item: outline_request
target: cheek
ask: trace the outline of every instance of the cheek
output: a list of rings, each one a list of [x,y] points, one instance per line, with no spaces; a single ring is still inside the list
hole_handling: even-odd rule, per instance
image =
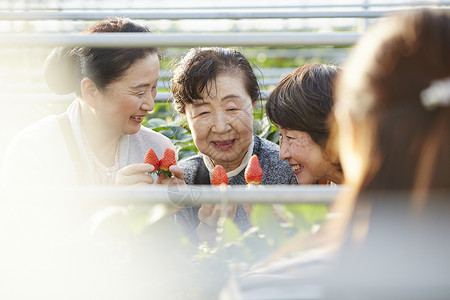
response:
[[[310,156],[311,149],[310,145],[307,141],[301,140],[299,141],[294,142],[296,143],[292,143],[289,145],[291,153],[298,157],[303,161]]]
[[[314,168],[322,164],[324,161],[323,153],[320,147],[308,140],[304,140],[294,143],[291,149],[291,153],[293,153],[293,157],[304,165],[309,167]]]
[[[251,134],[253,131],[253,116],[246,113],[243,114],[239,114],[235,116],[232,117],[232,121],[230,123],[232,127],[236,130],[240,132],[246,132]]]
[[[124,115],[131,115],[135,113],[139,108],[139,101],[137,101],[134,97],[130,96],[122,96],[124,95],[114,98],[116,99],[115,104],[115,109],[120,113]]]
[[[204,121],[200,120],[194,120],[190,119],[192,120],[188,120],[188,124],[191,130],[192,135],[194,140],[196,144],[204,142],[206,142],[206,138],[208,134],[210,125],[209,126],[209,122]]]

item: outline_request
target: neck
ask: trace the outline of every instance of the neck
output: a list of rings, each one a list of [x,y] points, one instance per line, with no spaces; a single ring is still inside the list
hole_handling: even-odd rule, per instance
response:
[[[115,159],[117,148],[119,143],[120,135],[114,135],[110,129],[106,128],[102,122],[96,117],[94,112],[89,105],[85,104],[86,105],[82,105],[81,116],[81,128],[93,152],[99,161],[106,166],[111,166],[115,164]]]
[[[220,165],[222,165],[227,173],[232,171],[239,167],[241,165],[243,157],[239,162],[240,163],[224,163]],[[221,163],[219,163],[213,161],[214,166]]]

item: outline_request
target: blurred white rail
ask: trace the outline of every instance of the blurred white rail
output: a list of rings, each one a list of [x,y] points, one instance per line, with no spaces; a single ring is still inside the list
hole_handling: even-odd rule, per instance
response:
[[[348,11],[332,11],[328,10],[308,11],[303,8],[278,9],[277,7],[260,9],[206,9],[196,10],[140,11],[109,11],[105,10],[92,12],[88,11],[82,11],[78,12],[72,11],[67,11],[57,12],[51,11],[47,12],[43,11],[33,12],[0,12],[0,20],[26,20],[30,21],[35,20],[96,20],[114,16],[121,16],[136,19],[155,20],[168,19],[166,20],[193,19],[275,19],[298,18],[378,18],[390,13],[402,11],[406,9],[374,10]]]
[[[299,3],[295,5],[284,4],[278,5],[261,5],[255,4],[254,6],[238,5],[240,6],[232,5],[215,5],[207,4],[207,6],[202,6],[193,4],[192,6],[184,6],[175,4],[171,6],[162,4],[161,6],[150,7],[135,6],[131,7],[127,6],[123,7],[108,7],[107,10],[115,10],[125,11],[136,10],[143,11],[164,10],[162,11],[171,10],[234,10],[251,9],[255,10],[264,9],[326,9],[328,10],[338,8],[368,9],[378,7],[388,8],[395,7],[407,7],[430,6],[443,6],[450,5],[450,1],[406,1],[404,2],[369,3],[371,2],[356,4],[336,4],[332,3],[328,4],[303,4]],[[19,11],[24,9],[36,11],[47,11],[51,10],[60,11],[83,11],[105,10],[107,9],[101,8],[96,9],[87,7],[75,7],[53,6],[49,5],[43,8],[35,3],[28,3],[20,8],[16,7],[10,10],[13,11]]]
[[[224,188],[205,185],[190,185],[181,187],[175,186],[160,186],[155,185],[148,188],[130,188],[108,187],[74,188],[68,189],[60,188],[50,189],[32,188],[22,189],[0,190],[0,199],[15,199],[29,201],[43,200],[59,202],[63,201],[88,202],[94,201],[99,204],[151,204],[162,203],[186,205],[193,205],[205,203],[218,204],[225,201],[229,204],[239,204],[243,203],[254,204],[269,204],[276,203],[293,204],[298,203],[321,204],[330,204],[335,200],[338,194],[344,187],[340,186],[304,185],[260,186],[249,189],[244,186],[229,186]]]
[[[61,46],[70,47],[77,46],[100,47],[110,48],[113,47],[128,47],[132,48],[141,47],[186,47],[209,46],[274,46],[283,47],[318,46],[347,46],[352,45],[360,38],[361,34],[357,33],[352,33],[337,32],[333,33],[252,33],[188,34],[158,34],[136,33],[98,33],[94,35],[72,34],[0,34],[0,44],[4,47],[14,47],[31,46],[48,47]]]

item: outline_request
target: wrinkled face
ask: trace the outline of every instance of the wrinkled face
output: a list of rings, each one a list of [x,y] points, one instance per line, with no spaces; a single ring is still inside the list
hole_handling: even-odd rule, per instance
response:
[[[280,131],[280,158],[287,161],[293,169],[299,184],[311,184],[320,179],[327,179],[328,175],[332,173],[335,168],[330,162],[325,159],[323,149],[317,144],[314,141],[307,132],[295,130],[288,130],[278,126]]]
[[[219,164],[223,166],[227,172],[237,168],[241,163],[252,141],[253,127],[253,110],[254,106],[250,97],[244,87],[243,81],[240,77],[226,74],[219,74],[215,81],[208,82],[207,86],[201,95],[202,99],[197,100],[192,104],[186,104],[186,111],[185,115],[191,130],[195,144],[200,152],[211,158],[215,165]]]
[[[131,65],[121,78],[108,85],[100,94],[99,98],[96,102],[95,113],[107,127],[111,129],[113,133],[117,135],[134,134],[140,130],[141,124],[145,115],[154,109],[154,102],[157,92],[157,85],[159,77],[159,59],[156,53],[152,53]]]

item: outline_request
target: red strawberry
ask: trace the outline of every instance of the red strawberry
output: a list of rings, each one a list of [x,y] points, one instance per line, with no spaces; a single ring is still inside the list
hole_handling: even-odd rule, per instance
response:
[[[253,155],[250,160],[245,170],[245,179],[247,183],[247,184],[251,184],[258,185],[261,183],[263,176],[263,171],[260,165],[258,157],[255,155]]]
[[[152,172],[156,172],[159,168],[159,165],[160,163],[158,158],[155,152],[152,148],[150,148],[147,153],[145,157],[143,162],[149,164],[150,164],[154,166],[154,171]]]
[[[212,185],[219,185],[223,184],[228,185],[228,178],[225,169],[220,165],[216,165],[211,175],[211,181]]]
[[[171,177],[172,173],[168,170],[171,165],[176,165],[176,161],[174,149],[168,148],[164,151],[164,153],[160,160],[159,172],[158,175],[159,175],[164,172],[167,178]]]

